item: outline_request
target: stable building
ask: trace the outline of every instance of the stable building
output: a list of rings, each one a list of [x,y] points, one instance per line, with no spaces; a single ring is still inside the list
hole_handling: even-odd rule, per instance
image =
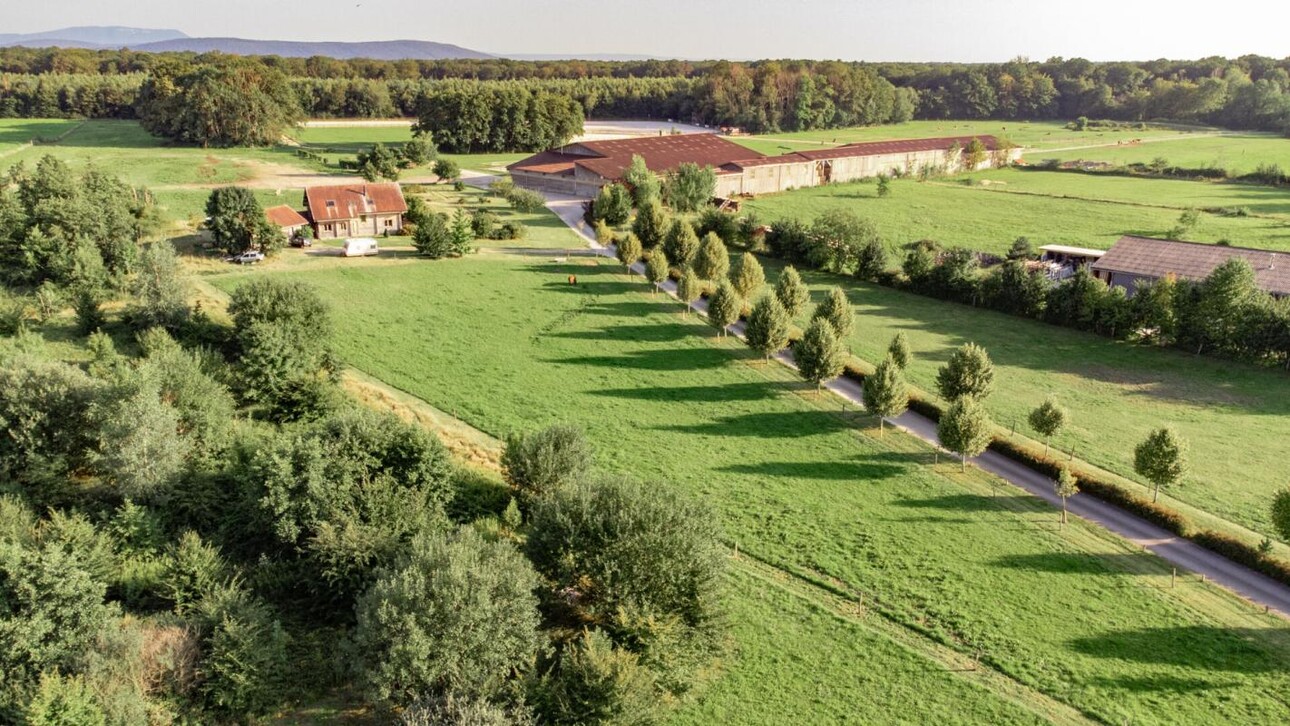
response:
[[[1094,276],[1110,285],[1122,287],[1131,297],[1138,287],[1171,275],[1179,279],[1197,281],[1205,279],[1216,268],[1228,260],[1238,257],[1248,261],[1254,271],[1255,283],[1262,289],[1277,297],[1290,296],[1290,260],[1277,253],[1264,250],[1132,236],[1123,236],[1090,266]]]
[[[339,239],[401,234],[403,227],[403,217],[408,208],[398,183],[356,183],[339,185],[309,187],[305,189],[304,200],[308,217],[317,239]]]
[[[981,142],[987,152],[973,170],[1007,165],[1019,159],[1022,149],[1001,144],[994,136],[968,136],[853,143],[831,148],[797,151],[770,157],[710,133],[699,133],[593,142],[581,142],[539,153],[507,167],[517,185],[531,189],[591,198],[603,185],[620,181],[634,156],[641,156],[650,170],[664,175],[686,162],[714,168],[718,182],[713,196],[725,198],[782,192],[791,189],[870,178],[883,174],[951,173],[964,170],[963,150],[975,139]]]

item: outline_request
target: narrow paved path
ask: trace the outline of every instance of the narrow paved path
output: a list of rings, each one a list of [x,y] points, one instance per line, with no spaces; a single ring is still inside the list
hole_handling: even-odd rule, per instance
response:
[[[1154,553],[1174,565],[1197,574],[1285,617],[1290,619],[1290,587],[1241,565],[1142,519],[1120,508],[1089,495],[1077,496],[1066,502],[1069,513],[1095,523]],[[1056,494],[1054,481],[996,452],[988,450],[981,455],[968,460],[975,465],[1057,507],[1062,505]],[[548,206],[588,242],[592,250],[614,259],[614,250],[598,244],[582,219],[581,199],[549,195]],[[935,422],[913,411],[907,411],[898,417],[885,419],[904,431],[942,449]],[[863,407],[862,387],[851,379],[839,378],[825,385],[827,389],[859,407]],[[781,364],[796,368],[791,351],[786,349],[775,357]],[[700,299],[691,304],[691,308],[707,315],[707,301]],[[677,284],[669,279],[660,287],[670,295],[675,296]],[[731,326],[730,332],[743,339],[745,326],[742,321]],[[636,262],[631,268],[643,277],[645,265]]]

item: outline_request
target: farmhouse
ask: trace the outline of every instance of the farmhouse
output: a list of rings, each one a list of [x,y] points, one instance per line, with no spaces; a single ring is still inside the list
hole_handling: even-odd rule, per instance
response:
[[[635,154],[641,156],[652,171],[666,174],[686,162],[713,167],[717,176],[716,197],[727,197],[773,193],[792,189],[873,177],[885,173],[912,174],[924,171],[939,173],[964,170],[963,148],[977,138],[988,152],[975,168],[1005,165],[1020,158],[1021,149],[1003,145],[993,136],[953,137],[854,143],[831,148],[796,151],[776,156],[766,156],[713,134],[700,133],[594,142],[581,142],[542,152],[507,167],[518,185],[537,190],[590,197],[606,184],[620,180]]]
[[[400,233],[403,228],[403,215],[408,208],[398,183],[356,184],[310,187],[305,189],[304,202],[317,239],[336,239],[363,236],[374,236]]]
[[[1090,266],[1094,276],[1112,285],[1123,287],[1129,295],[1133,294],[1138,285],[1171,275],[1188,280],[1202,280],[1221,264],[1235,257],[1246,259],[1254,269],[1256,285],[1277,297],[1290,296],[1290,261],[1277,253],[1263,250],[1131,236],[1124,236]]]

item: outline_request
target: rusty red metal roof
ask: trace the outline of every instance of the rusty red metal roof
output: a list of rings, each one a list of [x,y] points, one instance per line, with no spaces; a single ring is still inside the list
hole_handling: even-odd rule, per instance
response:
[[[1123,236],[1103,256],[1091,265],[1092,270],[1122,273],[1152,278],[1162,278],[1171,274],[1181,279],[1202,280],[1221,264],[1235,257],[1245,258],[1254,269],[1256,283],[1260,288],[1278,295],[1290,295],[1290,255],[1263,250],[1132,236]]]
[[[613,140],[581,142],[554,150],[543,152],[508,166],[508,170],[553,173],[544,169],[562,169],[561,164],[581,167],[605,179],[619,179],[630,164],[632,156],[640,155],[652,171],[666,173],[687,162],[719,169],[730,162],[762,157],[764,155],[711,133],[695,133]]]
[[[265,214],[270,222],[280,227],[289,227],[302,226],[308,224],[308,220],[297,211],[290,206],[286,205],[281,205],[265,209]]]
[[[306,206],[314,222],[354,219],[363,215],[403,213],[407,211],[407,206],[398,183],[356,183],[343,185],[308,187],[305,191]]]

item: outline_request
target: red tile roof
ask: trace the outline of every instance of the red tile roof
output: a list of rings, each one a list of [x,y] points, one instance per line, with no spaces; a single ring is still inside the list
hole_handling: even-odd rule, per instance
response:
[[[602,141],[582,142],[551,151],[543,152],[508,166],[508,170],[547,173],[556,173],[564,168],[562,164],[581,167],[606,179],[619,179],[630,164],[633,155],[641,155],[651,170],[662,173],[674,170],[682,163],[688,162],[718,168],[735,160],[759,158],[763,155],[712,133],[696,133]]]
[[[407,212],[407,206],[399,185],[395,183],[381,183],[377,184],[357,183],[331,186],[308,187],[305,191],[306,205],[313,220],[317,222],[352,219],[369,214],[390,214]]]
[[[265,214],[270,222],[280,227],[289,227],[302,226],[308,224],[308,220],[289,205],[281,205],[265,209]]]
[[[1091,266],[1093,270],[1124,273],[1152,278],[1163,278],[1171,273],[1181,279],[1202,280],[1222,263],[1234,257],[1245,258],[1254,269],[1256,282],[1260,288],[1279,295],[1290,295],[1290,255],[1262,250],[1131,236],[1123,236]]]

